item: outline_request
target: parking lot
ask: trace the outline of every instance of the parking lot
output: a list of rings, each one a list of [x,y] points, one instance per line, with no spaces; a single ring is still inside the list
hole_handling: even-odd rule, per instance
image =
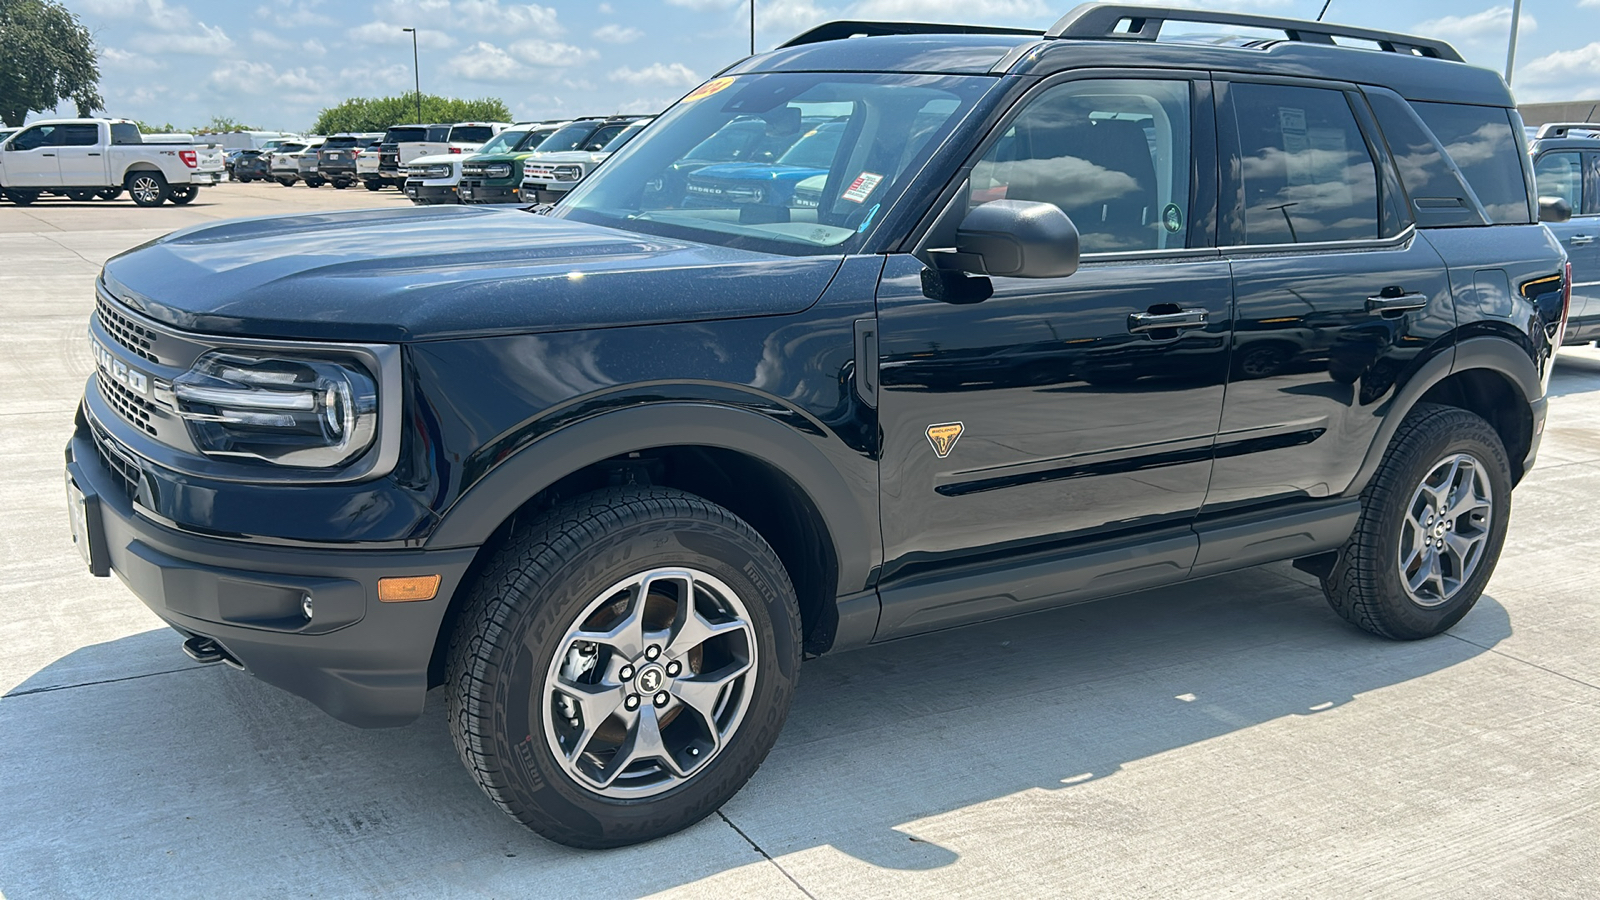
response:
[[[423,719],[401,730],[359,731],[235,670],[191,664],[168,629],[114,579],[91,579],[67,537],[61,457],[91,360],[83,333],[103,260],[173,229],[234,216],[409,205],[399,193],[268,184],[211,187],[188,207],[135,208],[128,200],[0,206],[0,509],[0,823],[0,897],[623,897],[640,895],[802,897],[1600,897],[1600,600],[1593,588],[1600,528],[1600,350],[1564,350],[1556,368],[1541,462],[1516,492],[1512,529],[1499,569],[1476,609],[1446,636],[1411,644],[1383,642],[1349,626],[1327,609],[1313,579],[1285,564],[816,660],[805,665],[790,722],[764,768],[720,813],[669,839],[619,851],[583,852],[547,843],[508,819],[481,794],[457,760],[436,690]]]

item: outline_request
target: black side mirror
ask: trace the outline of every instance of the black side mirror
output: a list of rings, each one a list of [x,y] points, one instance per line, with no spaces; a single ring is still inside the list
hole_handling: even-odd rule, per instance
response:
[[[955,265],[963,270],[989,275],[1031,278],[1061,278],[1073,274],[1079,266],[1080,248],[1079,232],[1068,216],[1055,204],[1012,200],[996,200],[974,207],[958,227]]]
[[[1564,198],[1542,196],[1538,198],[1539,212],[1539,222],[1544,223],[1566,223],[1572,218],[1572,210],[1570,205]]]

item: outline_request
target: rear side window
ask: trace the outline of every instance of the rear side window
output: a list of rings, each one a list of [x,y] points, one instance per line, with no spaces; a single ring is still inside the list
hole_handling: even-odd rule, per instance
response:
[[[1521,153],[1525,152],[1523,143],[1513,131],[1507,111],[1501,108],[1415,101],[1413,106],[1446,149],[1488,213],[1492,224],[1526,224],[1532,222],[1527,186],[1523,174]]]
[[[93,146],[99,143],[99,133],[98,126],[93,124],[70,124],[59,127],[56,143],[60,146]]]
[[[1190,197],[1190,86],[1186,80],[1107,80],[1074,81],[1047,89],[1022,112],[971,171],[969,205],[1004,199],[1052,203],[1067,213],[1079,231],[1082,250],[1087,253],[1185,248]],[[805,147],[803,140],[784,159]]]
[[[1539,157],[1535,164],[1535,171],[1538,193],[1540,197],[1559,197],[1567,201],[1575,215],[1582,212],[1582,189],[1583,173],[1581,152],[1549,152]]]
[[[1238,128],[1239,174],[1243,191],[1244,234],[1233,236],[1236,243],[1263,245],[1379,239],[1380,235],[1377,169],[1344,93],[1337,91],[1283,85],[1236,83],[1231,88]]]
[[[142,143],[142,138],[137,126],[131,123],[112,123],[110,127],[112,145],[136,145]]]

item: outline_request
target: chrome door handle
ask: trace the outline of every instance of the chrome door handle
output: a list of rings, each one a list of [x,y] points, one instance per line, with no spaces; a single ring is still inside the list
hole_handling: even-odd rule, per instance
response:
[[[1575,235],[1570,238],[1570,243],[1575,246],[1587,245],[1595,240],[1592,235]]]
[[[1368,297],[1366,303],[1368,312],[1385,313],[1410,311],[1424,308],[1428,302],[1427,295],[1419,293],[1404,293],[1397,290],[1392,292],[1388,290],[1379,295]]]
[[[1209,310],[1196,308],[1197,309],[1184,309],[1170,313],[1135,313],[1129,315],[1127,328],[1129,332],[1137,334],[1166,329],[1180,330],[1206,327],[1208,320]]]

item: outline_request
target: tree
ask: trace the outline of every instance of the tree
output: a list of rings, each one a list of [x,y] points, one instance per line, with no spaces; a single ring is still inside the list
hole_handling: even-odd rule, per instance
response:
[[[196,133],[203,133],[212,134],[262,130],[223,116],[213,116],[208,123],[197,126],[192,130]]]
[[[78,18],[55,0],[0,0],[0,79],[0,120],[10,127],[22,126],[28,113],[53,110],[61,100],[71,99],[81,117],[105,106],[98,89],[98,55],[91,35]]]
[[[399,124],[452,123],[466,121],[503,122],[510,121],[510,113],[504,102],[496,98],[463,100],[424,94],[421,99],[422,121],[417,123],[417,95],[412,92],[400,96],[379,98],[351,98],[333,107],[322,110],[312,129],[312,133],[328,135],[343,132],[380,132]]]

